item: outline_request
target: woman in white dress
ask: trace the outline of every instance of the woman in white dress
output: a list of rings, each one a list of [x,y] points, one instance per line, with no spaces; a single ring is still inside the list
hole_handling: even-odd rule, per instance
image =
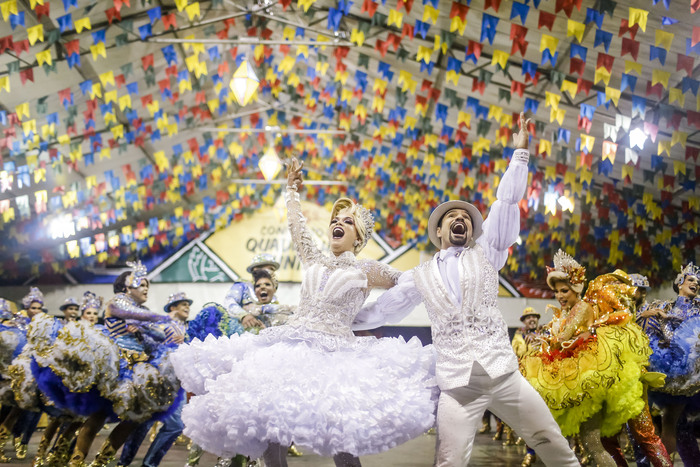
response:
[[[304,270],[299,307],[284,325],[265,329],[258,335],[248,334],[198,340],[179,348],[171,358],[184,389],[195,394],[183,411],[186,434],[206,450],[224,456],[241,454],[256,458],[264,455],[267,466],[286,466],[286,451],[291,442],[325,456],[333,456],[337,466],[359,466],[358,456],[384,451],[420,435],[433,426],[437,395],[432,346],[423,347],[418,339],[355,337],[350,326],[373,287],[388,288],[395,285],[400,272],[374,260],[359,260],[354,256],[366,245],[375,223],[369,211],[344,197],[334,203],[329,230],[331,254],[320,251],[314,243],[302,214],[297,189],[302,184],[301,167],[294,158],[289,171],[286,197],[290,232]]]

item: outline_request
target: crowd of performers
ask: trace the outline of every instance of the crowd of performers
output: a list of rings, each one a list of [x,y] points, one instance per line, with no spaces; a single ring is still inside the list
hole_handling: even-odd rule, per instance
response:
[[[539,327],[539,312],[526,308],[521,320],[525,326],[511,339],[497,303],[499,273],[520,230],[519,202],[527,189],[529,125],[521,113],[519,132],[513,135],[515,149],[486,221],[476,207],[464,201],[448,201],[435,208],[428,222],[428,237],[439,251],[431,260],[403,273],[377,261],[356,258],[372,234],[375,222],[368,210],[344,197],[334,202],[328,231],[330,251],[323,251],[315,244],[301,211],[302,165],[293,159],[289,167],[286,201],[290,234],[304,270],[298,307],[277,304],[274,257],[258,256],[250,266],[253,283],[235,282],[222,304],[208,303],[188,322],[192,302],[183,292],[171,295],[162,313],[146,309],[149,285],[146,268],[137,261],[114,281],[114,297],[107,302],[87,291],[81,301],[70,298],[61,307],[62,319],[46,313],[42,293],[34,287],[22,302],[23,310],[13,314],[8,302],[1,301],[0,428],[0,462],[8,462],[3,452],[8,440],[14,439],[17,458],[26,457],[26,446],[41,413],[50,415],[33,465],[83,467],[107,466],[120,450],[119,466],[129,465],[155,421],[163,422],[143,461],[143,466],[157,466],[182,431],[194,442],[186,465],[197,465],[203,450],[219,456],[217,465],[242,467],[262,462],[269,467],[285,466],[295,446],[333,459],[336,466],[360,466],[359,457],[391,449],[436,427],[435,466],[467,466],[484,411],[492,412],[528,445],[524,466],[538,458],[549,466],[576,466],[590,461],[599,466],[628,465],[618,441],[624,431],[633,443],[638,465],[671,466],[670,454],[677,451],[686,466],[700,465],[700,453],[693,429],[693,417],[700,407],[700,303],[698,296],[700,270],[690,262],[673,281],[676,300],[646,302],[647,278],[617,270],[586,282],[585,268],[570,255],[559,250],[545,277],[559,304],[550,323]],[[360,332],[399,321],[423,302],[431,319],[432,344],[424,347],[418,339],[359,337]],[[101,448],[90,456],[94,438],[106,423],[115,423]],[[365,303],[372,288],[386,289],[375,302]],[[655,427],[650,406],[661,410],[661,422]]]

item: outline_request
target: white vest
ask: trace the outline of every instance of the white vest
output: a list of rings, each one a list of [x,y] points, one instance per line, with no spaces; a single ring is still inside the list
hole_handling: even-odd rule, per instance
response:
[[[474,247],[464,249],[458,256],[459,282],[462,296],[461,305],[452,299],[441,277],[437,260],[439,253],[431,260],[417,267],[414,274],[415,284],[422,297],[432,324],[432,336],[437,355],[436,376],[440,389],[445,390],[468,385],[474,360],[478,362],[492,379],[518,370],[517,359],[511,347],[506,324],[497,306],[498,285],[498,274],[486,257],[478,244]]]

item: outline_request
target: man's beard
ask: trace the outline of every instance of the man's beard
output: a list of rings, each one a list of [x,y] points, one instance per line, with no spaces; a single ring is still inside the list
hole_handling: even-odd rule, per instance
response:
[[[465,235],[464,237],[460,238],[455,238],[455,237],[451,232],[449,238],[450,239],[450,243],[455,246],[462,246],[466,245],[468,238],[469,237]]]

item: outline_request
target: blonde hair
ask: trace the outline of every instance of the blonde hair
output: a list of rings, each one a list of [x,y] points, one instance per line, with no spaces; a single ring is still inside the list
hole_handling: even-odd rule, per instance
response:
[[[356,255],[362,250],[367,243],[373,231],[374,225],[374,220],[372,215],[367,209],[360,205],[355,203],[350,198],[340,198],[333,205],[331,216],[331,220],[335,218],[340,211],[347,210],[353,218],[358,236],[358,243],[354,245],[353,250]]]

